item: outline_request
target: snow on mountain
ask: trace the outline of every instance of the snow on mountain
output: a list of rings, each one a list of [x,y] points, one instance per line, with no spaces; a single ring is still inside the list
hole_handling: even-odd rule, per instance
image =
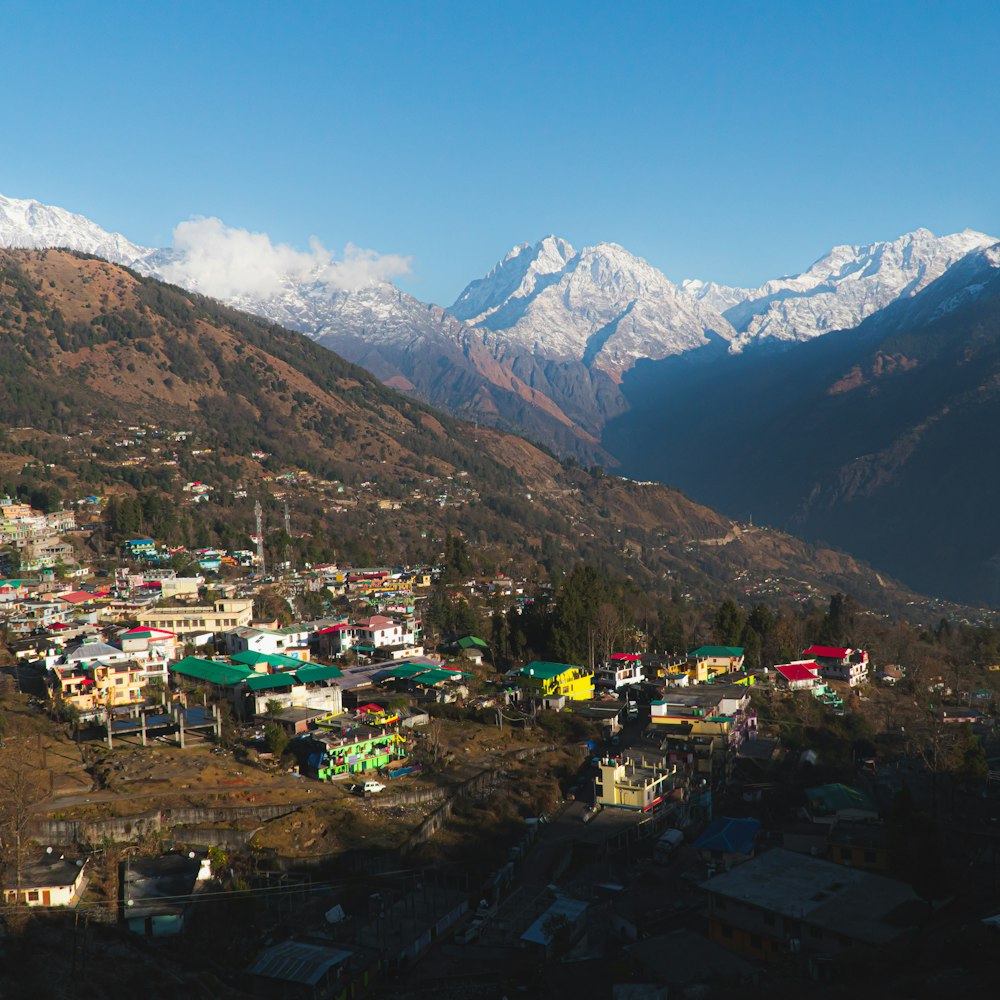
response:
[[[762,340],[803,341],[836,330],[849,329],[898,300],[914,296],[968,254],[996,243],[996,238],[967,229],[959,233],[938,237],[925,228],[889,241],[860,246],[837,246],[801,274],[772,280],[754,289],[738,289],[696,281],[683,282],[682,288],[692,299],[719,307],[738,333],[730,349],[736,352]]]
[[[0,246],[30,249],[41,249],[51,247],[62,247],[99,256],[114,263],[130,266],[151,251],[131,242],[119,233],[110,233],[83,216],[55,207],[45,205],[33,200],[10,199],[0,195]]]
[[[547,359],[583,362],[617,377],[641,358],[658,359],[708,344],[707,329],[728,340],[735,332],[716,310],[684,294],[658,270],[616,244],[604,243],[577,251],[567,242],[551,235],[534,245],[517,246],[485,277],[469,284],[448,312],[484,331],[483,336],[499,358],[522,352]]]

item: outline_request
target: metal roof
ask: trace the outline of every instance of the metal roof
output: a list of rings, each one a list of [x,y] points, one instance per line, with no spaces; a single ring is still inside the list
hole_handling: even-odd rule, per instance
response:
[[[582,667],[568,664],[545,661],[533,661],[520,669],[519,673],[524,676],[534,677],[544,680],[551,680],[569,671],[582,670]]]
[[[168,668],[170,672],[193,679],[224,686],[235,686],[254,672],[250,668],[239,665],[229,664],[188,656]]]
[[[265,949],[248,970],[249,974],[290,982],[315,986],[333,968],[350,958],[353,952],[345,950],[289,940]]]

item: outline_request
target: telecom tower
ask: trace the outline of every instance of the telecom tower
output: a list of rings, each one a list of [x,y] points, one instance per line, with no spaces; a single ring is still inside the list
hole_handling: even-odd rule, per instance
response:
[[[263,510],[259,500],[255,502],[255,507],[257,546],[257,554],[261,577],[265,575],[264,545],[263,536]]]

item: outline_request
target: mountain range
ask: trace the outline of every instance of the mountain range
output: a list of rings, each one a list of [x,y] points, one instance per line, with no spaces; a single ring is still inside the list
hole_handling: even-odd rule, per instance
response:
[[[616,457],[600,444],[604,425],[629,407],[620,387],[623,376],[641,362],[688,354],[700,357],[809,340],[835,330],[850,329],[891,304],[912,298],[969,254],[997,243],[995,238],[970,230],[938,238],[923,228],[891,242],[835,247],[802,273],[746,289],[695,280],[673,284],[660,271],[616,244],[604,243],[578,250],[555,236],[515,247],[484,277],[471,281],[449,308],[425,304],[369,272],[347,281],[322,258],[312,267],[297,261],[262,290],[255,281],[215,281],[211,248],[147,249],[64,209],[0,196],[0,246],[35,248],[59,246],[82,251],[217,298],[227,304],[301,332],[376,374],[382,380],[454,414],[522,432],[562,452],[615,465]]]
[[[983,446],[1000,427],[991,407],[1000,368],[992,356],[1000,258],[1000,243],[972,229],[939,237],[922,228],[890,242],[835,247],[801,273],[745,289],[692,279],[675,284],[651,265],[611,242],[578,250],[557,236],[512,248],[487,275],[471,281],[449,308],[421,303],[371,269],[337,270],[321,257],[293,263],[266,282],[219,281],[204,250],[188,242],[174,249],[146,249],[65,210],[0,198],[0,245],[67,246],[220,298],[228,304],[290,327],[367,369],[386,384],[458,416],[523,434],[565,456],[623,471],[636,479],[666,481],[735,518],[754,518],[861,555],[920,590],[972,602],[1000,603],[1000,541],[981,502],[983,484],[1000,483],[991,448]]]
[[[246,546],[258,497],[277,522],[278,496],[292,504],[294,532],[325,537],[357,564],[435,559],[448,531],[470,539],[496,569],[538,577],[584,559],[635,581],[636,593],[654,604],[675,594],[712,599],[737,587],[751,595],[777,589],[824,601],[830,590],[845,590],[881,608],[897,608],[913,596],[846,554],[812,546],[779,532],[746,529],[667,486],[631,482],[564,463],[521,437],[463,424],[383,385],[375,377],[299,334],[91,256],[60,250],[0,250],[0,491],[42,486],[68,497],[133,493],[169,497],[184,544]],[[213,487],[210,503],[192,505],[182,485],[195,479]]]

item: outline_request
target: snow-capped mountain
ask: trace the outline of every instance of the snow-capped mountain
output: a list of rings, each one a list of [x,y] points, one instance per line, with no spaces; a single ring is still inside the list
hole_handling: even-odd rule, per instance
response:
[[[577,362],[604,371],[616,379],[642,358],[659,359],[709,344],[708,330],[729,341],[736,334],[728,322],[708,304],[683,293],[658,270],[614,243],[603,243],[577,251],[566,241],[551,235],[533,246],[523,244],[512,249],[487,276],[470,284],[450,308],[451,314],[477,327],[498,358],[525,352],[537,358]]]
[[[755,289],[742,289],[696,281],[685,281],[681,287],[693,299],[719,309],[737,332],[730,348],[736,352],[762,340],[803,341],[834,331],[854,328],[871,315],[899,300],[913,297],[967,255],[996,243],[996,238],[967,229],[959,233],[938,237],[926,229],[919,229],[890,242],[882,242],[861,246],[837,246],[800,274],[769,281]]]
[[[556,236],[514,247],[486,276],[471,282],[448,310],[421,302],[395,287],[389,279],[406,268],[405,260],[350,248],[339,261],[318,246],[304,252],[271,243],[266,235],[233,230],[213,218],[180,224],[173,248],[148,249],[65,209],[0,196],[0,246],[29,248],[64,247],[93,254],[203,294],[306,334],[384,379],[449,411],[521,429],[559,449],[603,461],[598,442],[606,421],[628,408],[621,379],[637,362],[687,354],[708,360],[716,352],[698,350],[710,344],[736,354],[762,343],[802,341],[869,322],[928,322],[992,286],[1000,255],[995,238],[969,230],[939,238],[923,228],[891,242],[836,247],[801,274],[769,281],[752,290],[692,279],[675,285],[654,267],[613,242],[578,249]],[[916,296],[933,283],[932,295]]]
[[[16,248],[35,249],[62,247],[99,256],[114,263],[132,266],[136,261],[150,253],[148,249],[132,243],[119,233],[110,233],[85,217],[60,208],[45,205],[37,201],[12,199],[0,195],[0,246]]]

